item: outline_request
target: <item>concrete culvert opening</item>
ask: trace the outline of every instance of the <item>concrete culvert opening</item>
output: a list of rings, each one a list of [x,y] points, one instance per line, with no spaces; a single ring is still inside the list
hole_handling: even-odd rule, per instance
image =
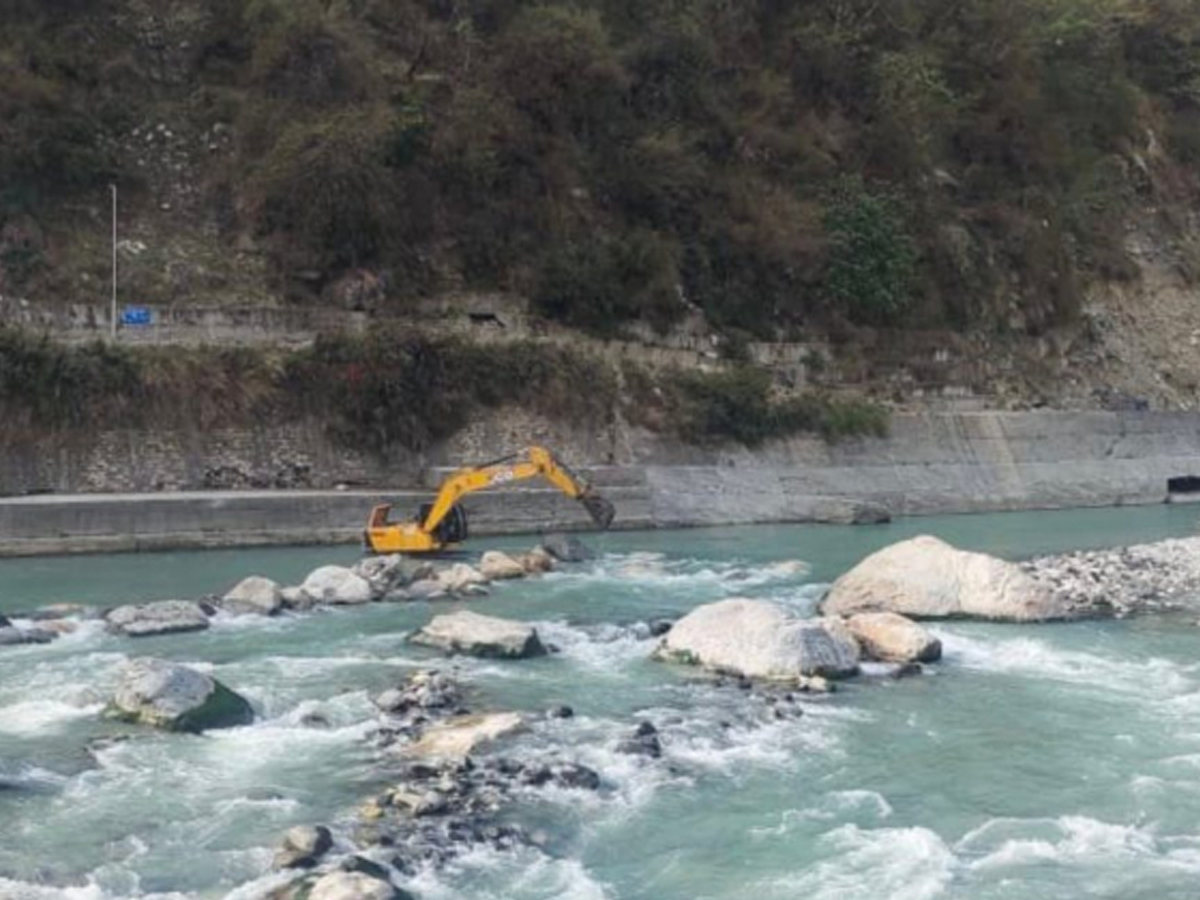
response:
[[[1200,502],[1200,476],[1175,476],[1168,479],[1168,502]]]

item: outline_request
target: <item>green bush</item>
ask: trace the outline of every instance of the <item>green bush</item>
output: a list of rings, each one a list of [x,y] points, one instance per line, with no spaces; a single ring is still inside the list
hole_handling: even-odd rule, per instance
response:
[[[849,180],[842,183],[832,200],[825,222],[833,246],[825,283],[832,297],[840,303],[851,320],[871,324],[896,324],[911,304],[917,258],[915,245],[907,229],[898,201],[887,194],[870,192],[860,182]]]

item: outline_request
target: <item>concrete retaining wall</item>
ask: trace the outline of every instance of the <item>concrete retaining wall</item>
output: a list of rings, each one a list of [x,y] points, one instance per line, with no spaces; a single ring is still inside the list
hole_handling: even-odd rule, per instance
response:
[[[1072,413],[1026,412],[896,415],[889,438],[827,444],[814,438],[781,442],[758,451],[684,448],[647,435],[624,435],[622,464],[596,467],[588,472],[618,507],[616,527],[635,528],[841,519],[863,500],[883,505],[896,515],[1158,503],[1168,499],[1168,478],[1200,475],[1200,413]],[[358,541],[368,509],[381,498],[395,499],[399,517],[413,514],[441,473],[432,470],[413,482],[423,488],[397,494],[379,490],[335,491],[235,491],[164,494],[46,496],[0,499],[0,554],[342,541]],[[466,502],[475,534],[584,527],[590,524],[578,505],[553,490],[523,484],[516,489],[473,495]]]

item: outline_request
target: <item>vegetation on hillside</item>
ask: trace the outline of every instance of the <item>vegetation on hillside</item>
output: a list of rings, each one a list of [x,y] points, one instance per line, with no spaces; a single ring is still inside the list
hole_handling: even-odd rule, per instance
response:
[[[771,438],[812,432],[830,440],[884,432],[887,418],[881,408],[811,395],[780,401],[771,399],[769,376],[752,368],[725,373],[618,371],[612,364],[589,354],[534,342],[489,346],[382,331],[365,336],[338,334],[320,336],[312,346],[289,351],[254,348],[173,348],[59,344],[15,329],[0,327],[0,442],[57,433],[84,437],[101,428],[213,429],[307,420],[325,424],[331,439],[347,447],[382,455],[425,450],[457,433],[478,413],[511,404],[573,426],[606,428],[621,412],[642,424],[698,445],[734,441],[753,446]],[[635,382],[625,394],[617,390],[620,377]]]
[[[623,0],[224,0],[196,5],[198,40],[187,42],[185,77],[164,83],[129,24],[138,17],[123,0],[0,0],[0,216],[44,211],[115,176],[136,182],[118,142],[148,102],[183,102],[200,128],[225,122],[236,136],[236,154],[213,165],[205,183],[213,199],[233,197],[227,240],[241,230],[259,235],[285,288],[330,283],[350,267],[390,271],[394,300],[461,284],[521,291],[543,315],[605,335],[636,319],[664,328],[695,304],[719,327],[770,337],[837,323],[979,329],[1013,325],[1035,333],[1074,315],[1087,279],[1130,277],[1122,239],[1131,204],[1152,188],[1154,166],[1170,161],[1175,189],[1189,190],[1200,159],[1200,6],[1190,0],[767,0],[634,3]],[[160,24],[187,4],[142,16]]]

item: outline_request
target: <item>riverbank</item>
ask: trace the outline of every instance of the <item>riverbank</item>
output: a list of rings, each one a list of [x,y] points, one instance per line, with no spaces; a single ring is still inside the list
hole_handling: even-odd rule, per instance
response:
[[[801,522],[853,523],[893,516],[1158,504],[1195,499],[1200,473],[1200,413],[1115,413],[1040,411],[906,414],[894,416],[888,436],[828,443],[818,439],[782,440],[757,450],[684,448],[644,434],[624,433],[621,453],[605,451],[599,442],[563,433],[553,443],[572,463],[614,456],[616,463],[581,467],[617,508],[616,529],[634,529]],[[484,458],[512,445],[512,431],[495,422],[479,422],[469,436],[417,476],[391,473],[406,489],[80,493],[0,498],[0,555],[358,542],[369,507],[381,501],[395,502],[398,517],[411,515],[431,494],[447,463]],[[526,486],[473,495],[466,500],[474,534],[529,533],[587,527],[588,519],[578,505],[552,489]],[[85,458],[63,455],[55,483],[78,485],[92,469]],[[107,461],[109,471],[169,465],[169,455],[156,463],[134,456]],[[331,462],[318,480],[328,481],[347,473]],[[389,484],[387,470],[374,471],[371,484]],[[236,464],[249,473],[258,465],[248,457]],[[193,459],[205,449],[198,445],[178,459]]]

